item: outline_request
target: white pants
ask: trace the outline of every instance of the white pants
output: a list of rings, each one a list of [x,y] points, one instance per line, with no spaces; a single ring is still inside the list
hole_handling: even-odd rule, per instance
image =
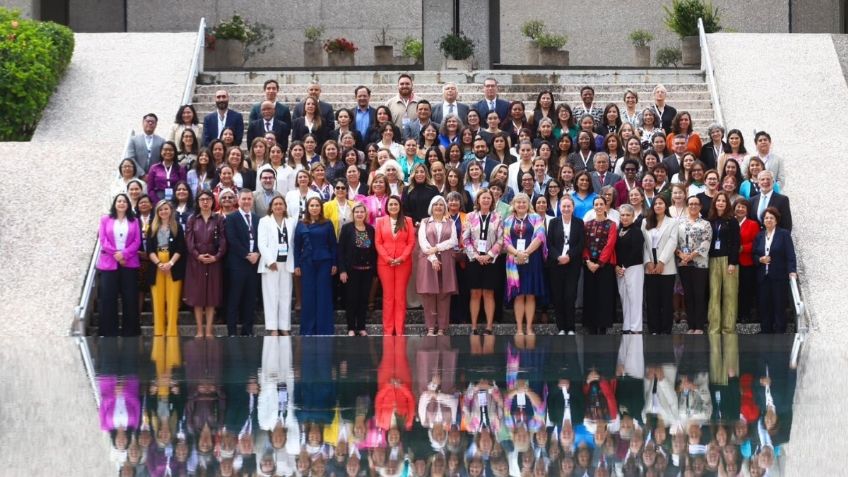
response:
[[[643,319],[642,310],[644,291],[644,268],[640,265],[625,268],[624,277],[617,277],[618,288],[620,297],[622,303],[623,321],[622,331],[628,331],[641,332]]]
[[[618,364],[623,370],[625,375],[634,378],[643,379],[645,374],[645,368],[643,348],[643,339],[642,335],[631,334],[622,336],[617,359]]]
[[[291,272],[285,269],[285,262],[277,262],[278,271],[269,270],[262,274],[262,284],[263,304],[266,330],[274,330],[291,331],[291,302],[293,282]]]

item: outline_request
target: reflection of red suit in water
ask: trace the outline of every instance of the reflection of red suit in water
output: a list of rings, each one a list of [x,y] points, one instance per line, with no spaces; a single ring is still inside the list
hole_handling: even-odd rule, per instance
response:
[[[378,427],[385,430],[391,429],[393,413],[403,417],[403,427],[407,430],[412,428],[415,410],[415,400],[411,388],[411,373],[407,357],[406,338],[402,336],[384,336],[383,341],[383,352],[381,362],[378,369],[378,390],[375,400],[375,416]],[[401,427],[400,421],[397,427]]]

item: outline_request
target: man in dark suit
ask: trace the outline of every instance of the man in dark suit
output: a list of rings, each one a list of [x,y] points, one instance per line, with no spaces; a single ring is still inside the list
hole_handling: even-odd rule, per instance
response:
[[[573,198],[566,194],[560,201],[561,217],[551,220],[547,232],[547,244],[549,248],[548,260],[551,289],[556,315],[556,319],[560,334],[566,334],[573,335],[575,328],[575,304],[577,296],[577,284],[582,266],[583,238],[583,231],[584,225],[582,220],[573,216],[574,208]]]
[[[475,108],[480,114],[481,117],[485,118],[488,112],[493,110],[496,111],[501,122],[506,118],[509,112],[509,101],[502,99],[498,97],[498,82],[493,78],[488,78],[484,80],[483,87],[484,99],[475,104]]]
[[[228,336],[235,336],[237,332],[237,327],[240,320],[242,325],[241,336],[249,336],[253,334],[253,326],[259,277],[257,270],[257,264],[260,257],[256,239],[259,220],[258,216],[252,212],[253,204],[253,194],[250,190],[242,189],[238,196],[239,209],[227,216],[225,229],[228,248],[226,259],[226,267],[229,278],[229,286],[227,300],[227,318]]]
[[[621,177],[613,172],[609,172],[609,157],[607,153],[599,152],[594,155],[594,164],[595,170],[591,172],[591,179],[595,191],[600,192],[601,188],[608,185],[612,186],[621,180]]]
[[[335,127],[335,115],[333,107],[330,104],[320,100],[321,88],[320,83],[316,81],[312,81],[307,90],[307,96],[310,96],[318,100],[320,114],[321,114],[323,122],[327,125],[329,130],[333,130]],[[292,121],[300,117],[304,117],[304,102],[300,101],[294,108],[292,115]]]
[[[441,124],[447,116],[454,115],[458,117],[463,124],[467,123],[467,117],[469,110],[469,106],[458,102],[458,89],[456,83],[448,82],[443,87],[443,101],[433,105],[432,110],[432,120],[437,123]]]
[[[229,109],[229,96],[227,90],[218,90],[215,94],[216,111],[208,114],[204,119],[204,144],[209,144],[215,139],[219,139],[222,133],[225,128],[231,128],[234,132],[236,145],[241,145],[244,133],[244,122],[242,114]]]
[[[371,90],[365,86],[361,85],[356,87],[355,92],[355,97],[357,104],[353,111],[353,119],[351,127],[359,132],[363,139],[363,141],[367,141],[366,136],[367,131],[376,123],[376,109],[370,106]]]
[[[252,144],[254,139],[258,137],[263,137],[268,132],[272,132],[275,136],[277,142],[282,148],[284,152],[288,150],[288,139],[290,131],[290,125],[276,118],[274,103],[267,100],[262,102],[261,109],[261,118],[251,122],[247,132],[248,148]]]
[[[473,163],[480,165],[483,170],[484,178],[489,178],[492,172],[499,162],[489,156],[489,149],[487,141],[481,137],[478,136],[474,141],[473,145],[474,157],[465,161],[460,164],[460,172],[464,175],[466,172],[469,165]]]
[[[165,141],[163,138],[154,133],[158,123],[158,117],[153,113],[148,113],[143,117],[142,134],[137,134],[132,138],[127,146],[127,150],[125,154],[125,158],[133,160],[136,164],[140,176],[145,176],[149,168],[154,164],[160,162],[160,150]]]
[[[289,125],[290,126],[292,121],[291,114],[289,107],[277,101],[277,95],[279,91],[279,83],[273,79],[269,79],[264,84],[265,101],[269,101],[273,104],[275,109],[274,118]],[[249,121],[252,122],[262,118],[261,111],[261,102],[253,105],[249,117]]]
[[[422,99],[417,103],[417,119],[403,126],[402,135],[404,141],[410,138],[412,138],[418,141],[421,130],[429,124],[432,123],[438,130],[439,124],[431,120],[431,109],[432,107],[429,101]]]
[[[766,170],[760,172],[757,178],[761,193],[751,198],[751,207],[749,210],[749,218],[758,221],[762,224],[762,217],[767,207],[773,207],[777,209],[781,216],[778,226],[791,232],[792,228],[792,218],[789,198],[773,190],[774,182],[774,174],[770,171]]]
[[[662,159],[662,164],[666,167],[668,175],[672,176],[678,173],[682,170],[682,164],[683,156],[686,152],[687,140],[685,136],[679,134],[674,137],[672,148],[672,154]]]

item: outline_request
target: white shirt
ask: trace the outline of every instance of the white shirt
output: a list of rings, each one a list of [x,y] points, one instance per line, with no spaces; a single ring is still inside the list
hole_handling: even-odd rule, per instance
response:
[[[563,226],[564,242],[563,248],[562,252],[560,256],[566,256],[568,253],[569,246],[570,232],[571,222],[562,221]],[[567,397],[567,392],[564,391],[564,392]]]
[[[124,219],[116,219],[113,224],[113,231],[116,251],[117,250],[123,251],[125,249],[128,236],[128,222],[125,217]]]
[[[442,114],[443,120],[448,117],[446,116],[453,115],[458,116],[459,112],[458,111],[458,104],[455,102],[451,103],[443,102],[443,109],[442,107],[443,115]],[[451,107],[453,108],[451,111]]]

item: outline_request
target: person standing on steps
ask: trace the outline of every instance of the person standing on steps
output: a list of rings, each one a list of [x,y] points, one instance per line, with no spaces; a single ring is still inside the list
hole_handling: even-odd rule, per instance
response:
[[[259,283],[257,268],[260,256],[257,241],[259,218],[252,212],[253,204],[253,193],[249,190],[241,190],[238,196],[239,209],[227,215],[225,224],[226,238],[229,250],[227,254],[226,267],[229,279],[229,287],[227,299],[227,327],[229,336],[236,336],[239,322],[241,322],[241,336],[252,336],[256,302],[256,296]]]

